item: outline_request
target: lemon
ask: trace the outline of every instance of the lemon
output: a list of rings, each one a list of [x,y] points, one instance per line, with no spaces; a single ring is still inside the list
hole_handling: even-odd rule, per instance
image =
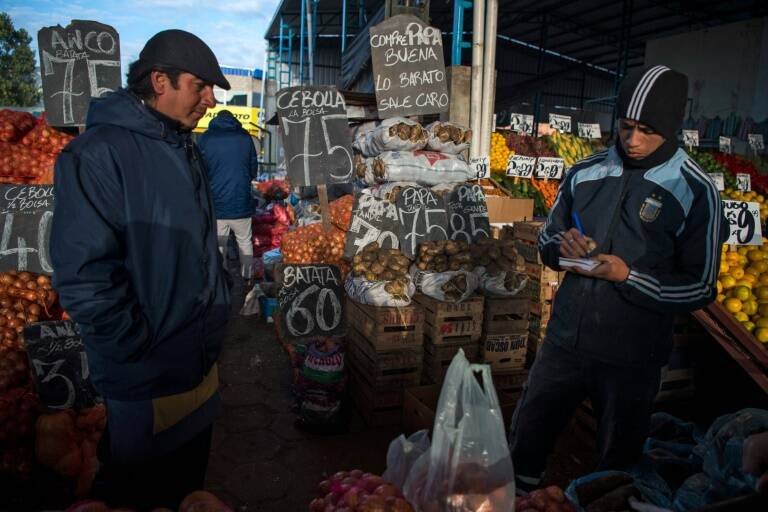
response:
[[[768,299],[768,286],[762,284],[753,289],[753,293],[757,296],[758,300],[764,300]]]
[[[768,342],[768,328],[764,327],[758,327],[754,332],[755,337],[761,342],[764,343]]]
[[[759,271],[758,275],[764,273],[768,270],[768,261],[764,260],[754,262],[751,266]]]
[[[742,301],[737,298],[729,297],[724,300],[723,304],[727,311],[732,313],[736,313],[740,312],[743,306]]]
[[[732,275],[728,274],[722,276],[721,280],[723,288],[727,290],[735,286],[736,284],[736,280]]]
[[[744,275],[744,271],[743,268],[738,267],[736,268],[735,268],[730,271],[730,275],[734,277],[737,281],[738,280],[742,279]]]
[[[728,272],[730,267],[727,261],[725,260],[726,259],[722,260],[720,264],[720,268],[719,272],[722,273],[726,273]]]
[[[745,273],[745,274],[741,279],[736,282],[737,286],[746,286],[751,289],[756,281],[757,281],[757,279],[754,275]]]
[[[749,320],[749,317],[744,312],[740,311],[739,312],[735,312],[733,315],[736,320],[740,322],[744,322]]]
[[[757,249],[752,249],[747,252],[746,256],[749,261],[754,262],[760,261],[765,259],[765,254],[761,251]]]
[[[750,295],[750,289],[746,286],[738,285],[731,290],[730,296],[739,300],[740,301],[745,301],[749,299]]]
[[[726,255],[726,259],[728,264],[730,265],[734,265],[738,263],[739,259],[739,254],[735,252],[728,252]]]
[[[722,303],[725,299],[726,297],[727,296],[721,293],[719,294],[718,294],[716,298],[717,302]]]
[[[749,316],[756,314],[758,311],[758,303],[754,300],[750,299],[743,302],[742,308],[742,312]]]
[[[768,317],[761,317],[755,321],[757,327],[764,327],[768,328]]]
[[[716,283],[717,293],[720,294],[721,294],[723,290],[723,286],[721,281],[717,279]]]
[[[750,249],[747,247],[740,247],[737,249],[737,253],[742,256],[746,256]]]
[[[749,265],[745,270],[745,276],[750,275],[756,279],[761,273],[754,265]]]
[[[740,323],[744,326],[744,328],[750,332],[754,331],[754,330],[756,327],[755,323],[754,323],[751,321],[744,321]]]

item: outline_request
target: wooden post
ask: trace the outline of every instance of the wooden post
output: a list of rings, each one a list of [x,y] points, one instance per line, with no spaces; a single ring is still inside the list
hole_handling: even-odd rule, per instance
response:
[[[326,184],[321,184],[317,186],[320,206],[320,210],[322,218],[323,228],[325,232],[331,232],[330,210],[327,192],[327,188]]]

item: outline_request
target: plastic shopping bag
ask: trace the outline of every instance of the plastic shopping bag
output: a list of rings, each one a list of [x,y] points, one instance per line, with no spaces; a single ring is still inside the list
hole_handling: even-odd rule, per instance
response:
[[[513,467],[505,434],[500,405],[493,385],[489,365],[471,365],[460,348],[448,369],[438,403],[430,449],[422,455],[412,469],[404,486],[404,496],[421,512],[507,512],[514,509],[515,488]]]
[[[416,432],[407,438],[402,434],[392,441],[389,446],[387,454],[387,470],[383,473],[382,478],[396,486],[398,489],[402,489],[404,484],[414,465],[421,455],[428,451],[430,447],[429,436],[428,430],[424,429]]]

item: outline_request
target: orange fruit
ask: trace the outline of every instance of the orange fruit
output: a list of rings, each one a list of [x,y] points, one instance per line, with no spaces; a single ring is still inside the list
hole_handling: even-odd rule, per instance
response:
[[[751,293],[748,287],[741,285],[734,287],[730,292],[730,296],[739,300],[740,301],[745,301],[749,299]]]
[[[742,301],[737,298],[729,297],[724,300],[723,304],[727,311],[732,313],[736,313],[740,312],[743,306]]]
[[[754,330],[756,327],[755,323],[754,323],[751,321],[744,321],[740,323],[744,326],[744,328],[750,332],[754,331]]]
[[[760,327],[756,329],[755,328],[754,334],[757,339],[761,342],[764,343],[768,342],[768,328],[764,327]]]
[[[736,280],[738,280],[742,279],[744,275],[744,271],[743,268],[738,267],[731,270],[730,273]]]
[[[749,300],[743,301],[742,310],[743,313],[749,316],[756,314],[758,311],[758,303],[754,300]]]
[[[729,289],[735,286],[736,282],[736,280],[733,276],[729,274],[725,274],[721,279],[722,284],[724,289]]]
[[[746,256],[749,261],[754,262],[760,261],[765,259],[765,254],[759,250],[757,249],[752,249],[747,252]]]

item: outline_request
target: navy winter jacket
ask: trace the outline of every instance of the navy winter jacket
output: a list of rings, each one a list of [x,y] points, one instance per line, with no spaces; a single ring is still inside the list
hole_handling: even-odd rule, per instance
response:
[[[188,133],[179,133],[154,115],[128,91],[119,90],[92,101],[87,118],[87,130],[68,145],[56,161],[55,182],[56,203],[52,225],[50,252],[54,268],[54,283],[63,306],[81,328],[94,385],[105,397],[117,400],[145,400],[187,391],[198,386],[220,354],[222,329],[228,317],[229,293],[218,247],[211,195],[201,158]]]
[[[645,170],[625,169],[617,150],[613,147],[573,165],[562,183],[544,229],[539,236],[539,248],[542,262],[559,271],[560,244],[566,231],[575,226],[571,214],[577,212],[585,234],[592,237],[598,246],[594,253],[614,254],[622,258],[631,270],[625,283],[616,283],[568,272],[557,294],[546,334],[547,342],[558,344],[613,364],[636,366],[650,364],[665,365],[670,353],[674,314],[690,312],[705,306],[714,300],[722,245],[728,237],[729,230],[718,191],[698,165],[681,149],[661,165]]]
[[[239,219],[253,216],[253,204],[251,192],[251,180],[257,177],[257,153],[251,138],[237,119],[227,112],[227,114],[219,114],[212,120],[207,131],[199,138],[199,146],[207,164],[217,219]]]

